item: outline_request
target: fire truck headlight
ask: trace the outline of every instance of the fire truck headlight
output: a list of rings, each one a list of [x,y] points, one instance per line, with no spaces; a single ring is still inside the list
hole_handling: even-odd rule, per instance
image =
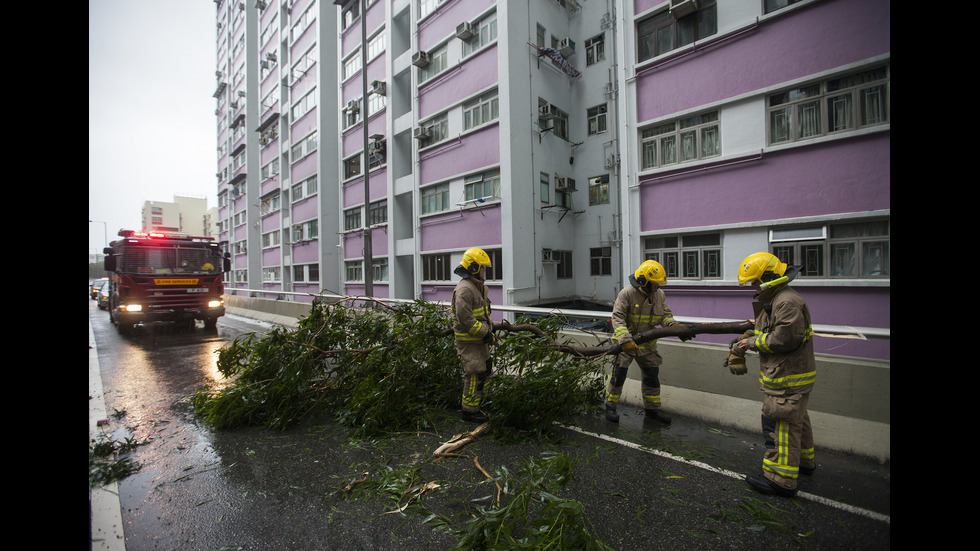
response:
[[[209,301],[208,306],[210,308],[214,308],[219,307],[223,305],[223,301],[219,300],[213,300]]]
[[[121,309],[128,312],[138,312],[142,310],[142,305],[140,304],[126,304],[128,305],[123,305],[122,304]]]

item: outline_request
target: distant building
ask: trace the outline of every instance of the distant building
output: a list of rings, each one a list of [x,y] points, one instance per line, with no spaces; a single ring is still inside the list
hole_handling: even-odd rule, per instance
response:
[[[467,248],[479,245],[493,257],[488,283],[493,304],[607,306],[643,259],[657,259],[668,269],[668,298],[677,315],[733,319],[751,318],[751,292],[736,285],[736,264],[751,252],[769,251],[806,268],[794,284],[809,300],[815,323],[888,328],[890,323],[890,5],[887,0],[366,0],[300,0],[251,2],[216,0],[217,235],[234,259],[229,288],[318,293],[321,288],[350,295],[448,301],[455,283],[452,271]],[[848,347],[867,357],[889,358],[887,340]]]
[[[173,202],[145,201],[142,211],[142,231],[165,231],[185,233],[191,235],[216,237],[215,222],[216,207],[208,211],[206,198],[175,196]]]

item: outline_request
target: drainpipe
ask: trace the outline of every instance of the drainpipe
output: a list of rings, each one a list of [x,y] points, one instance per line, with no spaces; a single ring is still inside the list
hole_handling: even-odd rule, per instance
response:
[[[367,0],[361,0],[361,25],[362,91],[361,112],[362,116],[363,156],[363,166],[364,204],[362,213],[364,258],[364,296],[373,297],[373,262],[372,235],[369,223],[370,181],[369,175],[370,165],[368,142],[368,116],[369,108],[368,104],[367,71],[367,37],[366,30]]]

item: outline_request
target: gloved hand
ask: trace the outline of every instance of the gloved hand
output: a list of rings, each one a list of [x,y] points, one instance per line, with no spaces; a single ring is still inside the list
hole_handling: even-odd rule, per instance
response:
[[[637,344],[631,340],[622,344],[622,351],[627,352],[635,352],[638,348]]]
[[[743,375],[747,373],[747,367],[743,353],[736,352],[736,349],[733,348],[726,358],[724,362],[723,366],[728,367],[731,373],[735,375]]]
[[[683,342],[685,342],[695,337],[694,333],[689,335],[679,335],[678,338]],[[670,327],[686,327],[685,325],[677,322],[670,324]]]
[[[494,335],[492,331],[488,331],[486,335],[484,336],[483,341],[485,343],[489,345],[495,344],[494,343],[495,339],[494,340]]]

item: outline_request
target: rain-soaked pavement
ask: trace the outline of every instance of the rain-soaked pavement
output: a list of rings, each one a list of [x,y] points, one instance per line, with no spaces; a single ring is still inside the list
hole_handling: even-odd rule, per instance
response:
[[[90,363],[99,380],[107,425],[93,429],[118,441],[145,442],[128,455],[141,469],[117,483],[119,527],[98,514],[92,524],[93,549],[163,550],[447,550],[458,540],[424,522],[432,512],[461,528],[477,505],[490,506],[498,490],[478,466],[499,481],[502,467],[516,474],[528,460],[563,453],[574,461],[573,478],[555,494],[582,503],[587,525],[602,542],[616,550],[758,549],[869,550],[890,549],[890,464],[818,449],[816,474],[801,478],[799,495],[792,499],[763,496],[750,490],[741,478],[758,471],[763,451],[760,434],[749,434],[676,416],[669,428],[644,419],[641,412],[625,411],[617,426],[596,415],[574,419],[551,441],[507,446],[482,437],[460,450],[464,456],[433,461],[432,452],[455,435],[472,429],[449,412],[439,430],[372,440],[349,439],[345,430],[324,420],[311,420],[286,431],[247,429],[215,431],[195,420],[188,400],[196,389],[222,382],[215,366],[217,349],[243,332],[268,330],[269,325],[234,316],[222,317],[216,330],[177,331],[155,326],[123,339],[108,322],[108,315],[90,303]],[[390,493],[369,495],[355,480],[384,481]],[[439,485],[415,500],[400,491],[431,482]],[[396,509],[409,503],[424,505],[424,512],[412,507],[401,513]]]

